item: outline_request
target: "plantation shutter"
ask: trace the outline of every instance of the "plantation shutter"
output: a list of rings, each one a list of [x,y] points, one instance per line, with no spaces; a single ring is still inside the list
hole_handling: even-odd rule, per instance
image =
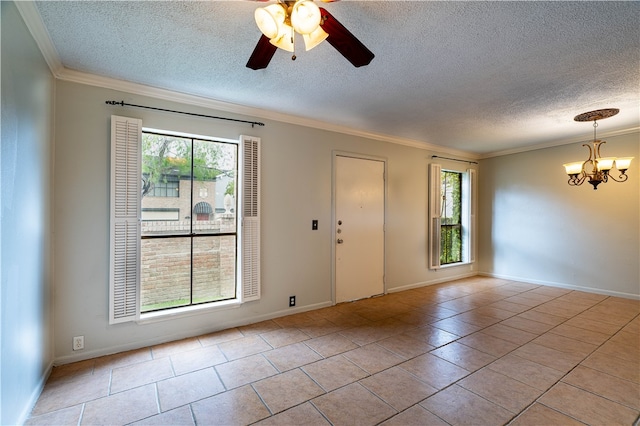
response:
[[[244,302],[261,299],[260,280],[260,175],[260,138],[241,136],[242,162],[242,234],[241,238],[242,246],[241,270],[242,278],[242,301]]]
[[[429,207],[428,252],[428,263],[429,269],[440,269],[440,233],[441,211],[441,164],[431,163],[429,166]]]
[[[110,283],[109,294],[110,298],[109,315],[109,323],[112,324],[136,320],[139,315],[139,302],[140,294],[139,287],[140,226],[141,156],[141,134],[142,120],[116,116],[111,116],[111,188],[110,211]]]
[[[477,229],[476,219],[477,201],[477,172],[473,169],[468,169],[467,172],[469,177],[468,181],[470,186],[467,189],[470,196],[470,203],[469,208],[470,212],[469,219],[470,232],[469,251],[469,262],[473,263],[476,259]]]

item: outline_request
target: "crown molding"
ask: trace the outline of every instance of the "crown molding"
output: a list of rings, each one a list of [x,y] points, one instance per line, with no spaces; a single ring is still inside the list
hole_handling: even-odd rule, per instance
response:
[[[54,77],[58,78],[61,72],[64,68],[57,51],[45,26],[41,16],[35,5],[35,1],[30,0],[24,1],[16,1],[14,2],[25,24],[30,32],[43,56],[48,66]]]
[[[369,132],[302,117],[221,101],[192,94],[164,89],[155,87],[62,68],[57,77],[61,80],[98,87],[190,105],[258,118],[323,130],[412,147],[475,160],[479,158],[478,154],[431,144],[425,142]]]
[[[478,154],[471,153],[466,151],[449,148],[421,141],[368,132],[325,122],[301,117],[217,100],[183,92],[178,92],[72,70],[65,68],[33,0],[15,1],[15,3],[25,23],[41,52],[53,75],[56,79],[120,91],[170,101],[248,116],[344,134],[417,148],[475,160],[479,158]]]
[[[509,155],[532,151],[583,142],[588,142],[591,140],[586,140],[583,135],[579,137],[570,138],[536,145],[493,152],[479,155],[478,159],[482,160],[496,157]],[[640,132],[640,126],[635,126],[633,127],[603,132],[597,136],[605,138],[629,134]]]
[[[77,71],[65,68],[33,0],[14,1],[14,3],[41,52],[53,75],[56,79],[115,90],[180,103],[268,120],[333,132],[401,145],[472,160],[479,160],[571,144],[585,141],[583,137],[567,139],[517,148],[481,154],[451,148],[422,141],[365,131],[321,121],[217,100],[183,92],[179,92]],[[640,132],[640,126],[602,133],[602,137],[608,137]]]

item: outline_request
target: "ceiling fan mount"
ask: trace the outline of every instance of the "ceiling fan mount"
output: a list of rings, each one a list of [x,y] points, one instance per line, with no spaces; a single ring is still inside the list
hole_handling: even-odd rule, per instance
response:
[[[292,59],[295,60],[295,33],[302,35],[307,51],[316,46],[326,39],[332,46],[356,67],[368,65],[375,56],[371,51],[325,9],[317,6],[312,0],[279,0],[267,6],[259,8],[255,11],[255,20],[262,34],[246,66],[255,70],[266,68],[278,48],[292,52]]]

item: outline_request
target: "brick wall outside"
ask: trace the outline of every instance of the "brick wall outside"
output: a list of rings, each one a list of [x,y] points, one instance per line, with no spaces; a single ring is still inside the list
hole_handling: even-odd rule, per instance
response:
[[[190,255],[191,245],[191,237],[141,239],[141,294],[143,310],[145,306],[160,307],[170,307],[172,302],[183,300],[187,305],[189,302],[191,275],[190,271],[191,265]],[[235,296],[236,282],[235,276],[236,262],[236,236],[208,236],[194,238],[193,275],[193,293],[194,303],[231,298]],[[235,215],[217,215],[215,220],[194,222],[194,230],[202,229],[217,232],[235,232]],[[179,230],[189,231],[189,221],[142,222],[142,234],[155,234]]]

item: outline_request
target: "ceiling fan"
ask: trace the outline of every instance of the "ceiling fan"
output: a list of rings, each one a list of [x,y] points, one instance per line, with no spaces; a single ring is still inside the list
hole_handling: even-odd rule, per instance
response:
[[[262,34],[246,65],[250,69],[256,70],[266,68],[278,48],[294,52],[295,40],[295,33],[302,34],[307,51],[316,46],[326,39],[332,46],[356,67],[368,65],[375,56],[371,51],[325,9],[317,6],[312,0],[277,0],[277,2],[265,7],[258,8],[255,12],[255,20]],[[291,59],[296,59],[295,52]]]

